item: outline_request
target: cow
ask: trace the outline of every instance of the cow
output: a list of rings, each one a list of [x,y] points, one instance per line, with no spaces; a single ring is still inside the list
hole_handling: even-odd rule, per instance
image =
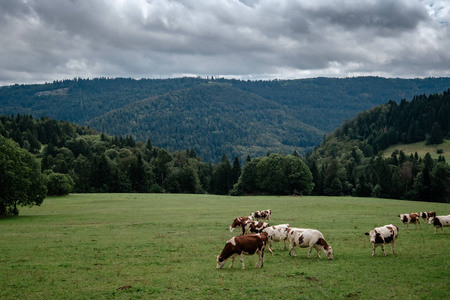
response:
[[[294,246],[298,246],[302,248],[309,248],[307,256],[309,259],[313,247],[317,252],[317,257],[320,258],[320,250],[323,250],[326,255],[328,259],[333,259],[333,252],[332,247],[328,245],[324,238],[323,234],[319,231],[314,229],[290,228],[288,231],[288,237],[290,244],[289,251],[289,255],[297,256],[294,250]]]
[[[391,224],[380,227],[375,228],[369,232],[367,232],[364,234],[370,236],[370,241],[373,246],[373,251],[372,256],[374,256],[376,247],[381,245],[382,250],[385,256],[387,255],[385,249],[385,244],[391,244],[391,254],[394,254],[394,248],[395,242],[398,236],[399,229],[395,224]]]
[[[253,217],[249,216],[250,217],[237,217],[230,226],[229,228],[230,232],[233,232],[235,228],[240,228],[242,229],[246,222],[247,223],[249,221],[253,221]]]
[[[279,242],[284,241],[284,249],[286,249],[287,233],[287,231],[290,226],[289,224],[279,224],[281,225],[270,226],[262,230],[268,234],[268,248],[269,252],[273,255],[273,251],[272,246],[273,242],[275,241]]]
[[[411,213],[407,214],[399,214],[398,216],[403,223],[403,228],[405,228],[405,223],[408,229],[409,229],[409,225],[410,223],[415,225],[415,229],[417,229],[417,224],[420,224],[420,215],[417,213]]]
[[[267,233],[259,233],[261,234],[243,235],[233,237],[227,241],[224,248],[219,256],[217,256],[217,269],[221,269],[224,265],[227,259],[231,257],[231,261],[230,268],[232,268],[234,263],[235,257],[239,255],[242,266],[242,269],[245,269],[245,263],[244,265],[243,255],[252,255],[257,253],[259,257],[255,268],[263,267],[264,251],[267,241]]]
[[[261,233],[265,228],[269,227],[269,224],[265,222],[253,221],[247,221],[242,227],[242,235],[248,234],[252,234]]]
[[[430,217],[436,217],[436,212],[434,211],[430,211],[432,212],[420,212],[420,215],[425,223],[426,219],[428,221]]]
[[[251,213],[250,216],[254,218],[255,220],[259,220],[264,219],[270,221],[271,215],[271,211],[270,209],[268,210],[256,211]]]
[[[441,228],[442,233],[444,233],[443,231],[443,227],[447,227],[450,226],[450,215],[446,215],[448,216],[440,216],[430,217],[428,225],[434,224],[432,225],[435,227],[434,234],[436,234],[438,228]]]

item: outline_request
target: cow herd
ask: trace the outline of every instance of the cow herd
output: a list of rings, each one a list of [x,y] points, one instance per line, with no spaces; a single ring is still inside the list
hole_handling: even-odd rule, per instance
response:
[[[286,250],[286,243],[289,242],[289,255],[297,256],[293,247],[308,248],[308,258],[313,248],[317,251],[317,257],[320,257],[320,251],[324,252],[328,259],[333,259],[332,247],[328,245],[322,233],[318,230],[292,227],[288,224],[283,224],[271,226],[267,223],[259,220],[265,220],[270,221],[271,215],[271,210],[255,211],[247,217],[239,217],[234,220],[229,228],[231,233],[236,229],[240,230],[241,235],[235,236],[228,240],[222,252],[217,258],[217,268],[222,268],[228,258],[232,258],[230,266],[232,268],[235,257],[239,256],[243,270],[245,267],[243,255],[252,255],[256,253],[259,256],[256,268],[263,266],[264,252],[266,245],[273,257],[273,251],[272,246],[273,242],[279,242],[283,241]]]
[[[273,242],[284,242],[284,249],[286,249],[286,244],[289,243],[289,255],[296,256],[294,249],[297,246],[301,248],[308,248],[307,258],[309,258],[313,247],[317,252],[317,257],[320,257],[320,252],[323,251],[328,259],[333,259],[333,252],[332,247],[328,245],[322,233],[318,230],[292,227],[288,224],[283,224],[271,226],[267,223],[259,220],[265,220],[270,221],[272,210],[255,211],[248,216],[236,218],[229,227],[230,233],[236,229],[240,231],[241,235],[235,236],[227,241],[224,248],[219,256],[217,256],[217,268],[219,269],[223,267],[227,259],[231,258],[230,268],[233,267],[234,259],[239,256],[243,270],[245,267],[243,255],[252,255],[256,253],[258,256],[258,261],[255,267],[262,267],[264,260],[264,251],[266,246],[273,257],[273,251],[272,246]],[[385,244],[391,244],[391,254],[394,254],[394,248],[395,242],[398,236],[399,228],[394,224],[390,224],[381,227],[377,227],[364,234],[369,236],[373,247],[372,257],[374,256],[376,247],[381,246],[383,252],[386,257]],[[444,216],[436,216],[436,212],[423,212],[419,213],[400,214],[398,216],[403,223],[403,227],[409,228],[409,224],[414,224],[416,230],[421,218],[434,226],[436,232],[439,227],[443,233],[443,227],[450,226],[450,215]]]

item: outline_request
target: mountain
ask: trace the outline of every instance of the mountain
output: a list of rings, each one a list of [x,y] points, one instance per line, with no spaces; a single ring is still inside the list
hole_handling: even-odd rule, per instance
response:
[[[281,105],[275,102],[224,84],[212,83],[145,99],[107,113],[100,117],[94,119],[87,124],[101,131],[113,132],[117,135],[122,136],[129,135],[134,136],[139,140],[144,140],[150,136],[171,151],[178,149],[194,149],[201,158],[220,158],[224,152],[243,155],[264,156],[269,152],[292,153],[299,148],[311,148],[319,143],[324,133],[312,126],[304,124],[296,117],[295,112],[287,110]]]
[[[150,140],[156,146],[173,150],[193,149],[205,161],[219,162],[223,153],[230,157],[237,156],[241,159],[248,155],[252,157],[265,155],[269,152],[284,153],[307,153],[319,144],[324,135],[336,129],[344,121],[355,117],[358,113],[391,100],[399,102],[403,99],[411,99],[416,95],[427,95],[441,92],[450,88],[450,78],[402,79],[391,79],[375,77],[358,77],[354,78],[320,78],[293,80],[251,81],[192,78],[158,79],[104,78],[63,80],[50,83],[30,85],[16,85],[0,87],[0,115],[28,114],[37,117],[44,115],[54,119],[71,121],[116,136],[130,135],[141,141]]]

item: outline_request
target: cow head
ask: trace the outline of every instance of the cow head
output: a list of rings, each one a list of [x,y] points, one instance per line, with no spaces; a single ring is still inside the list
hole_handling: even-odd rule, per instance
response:
[[[219,269],[221,269],[224,265],[226,261],[224,260],[219,256],[217,256],[217,264],[216,268]]]
[[[325,254],[326,254],[328,259],[333,259],[333,251],[331,246],[328,246],[327,249],[324,249]]]
[[[434,221],[435,217],[430,217],[428,223],[429,225],[434,224]]]
[[[365,235],[368,235],[370,238],[370,242],[374,244],[377,243],[382,242],[383,240],[381,236],[381,234],[374,230],[369,231],[371,232],[366,232]]]

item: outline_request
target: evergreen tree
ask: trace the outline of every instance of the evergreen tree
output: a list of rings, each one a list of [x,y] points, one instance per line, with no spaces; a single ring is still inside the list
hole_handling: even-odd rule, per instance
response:
[[[441,163],[437,163],[432,172],[432,181],[431,183],[432,197],[434,201],[450,203],[450,166],[445,163],[439,162]]]
[[[232,168],[227,156],[223,153],[221,163],[217,165],[213,172],[212,177],[212,187],[213,193],[218,194],[224,195],[228,194],[232,187]]]
[[[367,181],[365,176],[364,175],[360,175],[358,179],[358,182],[355,189],[355,195],[359,197],[370,197],[372,194],[372,188],[371,184]]]
[[[324,191],[325,195],[336,196],[341,196],[342,194],[342,188],[343,190],[342,184],[339,178],[337,177],[335,177],[332,181],[330,185],[326,187]]]
[[[236,156],[233,163],[231,180],[233,185],[238,182],[238,180],[241,174],[241,165],[238,157]]]
[[[436,122],[435,122],[432,127],[430,134],[427,140],[427,144],[442,144],[444,140],[443,137],[442,131],[440,125]]]
[[[149,184],[148,180],[149,176],[148,175],[140,152],[138,152],[135,162],[131,165],[129,174],[131,183],[131,188],[132,186],[133,191],[140,193],[145,193],[149,191]]]

